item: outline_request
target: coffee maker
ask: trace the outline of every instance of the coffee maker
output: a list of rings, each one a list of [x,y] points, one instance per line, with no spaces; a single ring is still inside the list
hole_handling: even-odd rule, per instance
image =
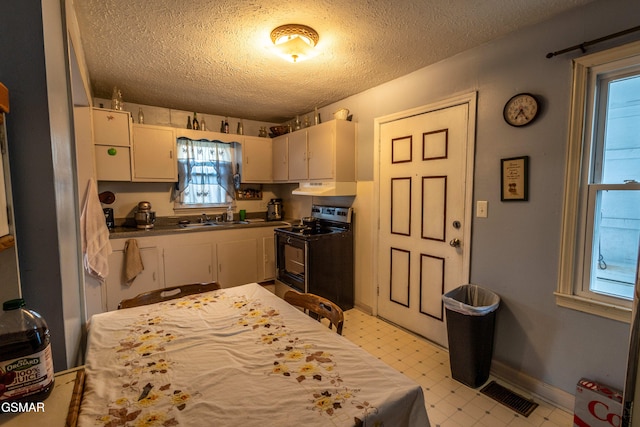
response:
[[[269,221],[278,220],[282,220],[283,216],[283,210],[282,199],[278,198],[273,198],[275,199],[271,199],[267,206],[267,220]]]
[[[112,231],[115,227],[114,210],[111,208],[103,208],[103,210],[105,217],[107,228]]]
[[[151,206],[150,202],[142,201],[137,206],[137,211],[135,214],[136,227],[139,229],[150,229],[154,227],[155,219],[156,219],[155,212],[151,210]]]

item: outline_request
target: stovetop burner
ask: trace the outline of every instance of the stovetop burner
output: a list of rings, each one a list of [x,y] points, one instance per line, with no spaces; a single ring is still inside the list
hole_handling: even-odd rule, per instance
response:
[[[346,231],[343,229],[337,228],[324,226],[312,227],[301,225],[294,225],[290,227],[283,227],[278,229],[289,233],[306,236],[307,235],[320,235],[336,233]]]
[[[312,208],[312,217],[314,225],[309,225],[302,223],[276,229],[277,232],[284,233],[291,235],[303,237],[310,236],[320,236],[348,232],[351,230],[351,219],[352,209],[335,207],[319,206],[314,205]]]

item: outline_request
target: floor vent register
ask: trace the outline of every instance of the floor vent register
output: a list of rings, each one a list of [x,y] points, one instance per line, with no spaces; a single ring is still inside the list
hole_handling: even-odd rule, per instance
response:
[[[538,406],[538,404],[515,393],[499,384],[494,381],[492,381],[480,390],[482,393],[509,408],[521,415],[528,417]]]

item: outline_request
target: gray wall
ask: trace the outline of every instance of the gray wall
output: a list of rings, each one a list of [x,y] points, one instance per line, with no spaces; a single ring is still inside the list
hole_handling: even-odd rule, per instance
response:
[[[10,113],[6,116],[12,179],[22,294],[28,307],[40,313],[46,320],[51,331],[55,371],[66,369],[79,349],[81,317],[77,235],[77,207],[74,174],[75,167],[72,157],[74,150],[70,116],[71,102],[69,97],[67,60],[65,51],[61,1],[24,0],[17,2],[4,1],[0,3],[0,25],[3,35],[0,39],[0,79],[10,91]]]
[[[580,51],[548,59],[545,54],[636,26],[640,20],[640,8],[637,0],[599,0],[575,11],[456,56],[330,106],[322,111],[335,111],[336,106],[350,108],[359,124],[358,167],[359,180],[373,180],[374,118],[438,101],[459,93],[478,91],[474,200],[488,200],[488,218],[473,218],[471,281],[497,292],[503,299],[497,318],[494,359],[537,379],[573,394],[576,382],[583,376],[622,388],[626,365],[629,325],[556,306],[553,293],[557,286],[561,216],[572,75],[572,58],[580,55]],[[530,155],[530,201],[505,203],[500,201],[500,158]],[[531,92],[542,98],[542,114],[532,125],[519,129],[508,126],[502,119],[502,107],[510,97],[519,92]],[[595,46],[589,52],[640,38],[640,33]]]

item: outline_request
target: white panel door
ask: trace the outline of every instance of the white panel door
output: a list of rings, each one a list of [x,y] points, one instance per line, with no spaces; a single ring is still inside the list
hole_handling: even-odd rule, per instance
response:
[[[445,346],[447,341],[442,294],[468,281],[468,258],[463,255],[469,250],[468,221],[466,202],[472,184],[467,182],[467,168],[472,168],[472,161],[468,162],[469,134],[469,103],[458,105],[396,119],[380,124],[380,166],[380,218],[378,262],[378,315]]]

